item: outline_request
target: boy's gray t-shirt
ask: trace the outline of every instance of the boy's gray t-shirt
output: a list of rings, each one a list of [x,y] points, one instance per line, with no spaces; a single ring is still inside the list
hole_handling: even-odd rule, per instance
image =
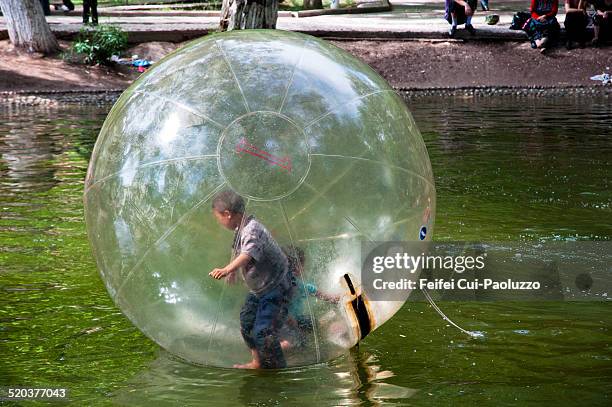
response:
[[[234,242],[234,249],[236,254],[247,253],[251,258],[250,262],[244,267],[242,271],[247,287],[255,294],[260,295],[277,286],[277,285],[287,273],[288,265],[287,258],[278,244],[271,235],[264,225],[251,216],[245,220],[241,231],[237,230]]]

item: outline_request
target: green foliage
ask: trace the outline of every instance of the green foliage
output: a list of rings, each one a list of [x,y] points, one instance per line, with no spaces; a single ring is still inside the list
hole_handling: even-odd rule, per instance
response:
[[[83,56],[85,63],[90,64],[108,63],[112,55],[118,55],[127,48],[128,42],[128,35],[117,26],[109,25],[100,25],[92,28],[82,27],[72,47],[72,51],[77,54]]]

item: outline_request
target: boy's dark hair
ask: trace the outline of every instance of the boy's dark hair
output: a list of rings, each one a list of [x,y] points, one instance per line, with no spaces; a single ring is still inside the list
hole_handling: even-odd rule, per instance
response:
[[[243,199],[240,195],[235,192],[231,190],[225,190],[218,193],[214,198],[212,202],[212,208],[217,211],[220,212],[228,211],[234,213],[238,213],[242,214],[245,210],[245,203]]]

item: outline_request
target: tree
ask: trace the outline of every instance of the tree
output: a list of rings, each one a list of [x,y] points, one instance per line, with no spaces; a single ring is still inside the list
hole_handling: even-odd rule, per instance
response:
[[[14,46],[27,49],[28,52],[39,52],[47,54],[53,53],[59,50],[59,45],[55,37],[51,31],[47,23],[39,0],[0,0],[0,6],[4,15],[9,35],[10,40]]]
[[[304,9],[323,9],[323,7],[322,0],[303,0],[303,5]]]
[[[220,26],[221,31],[240,29],[246,29],[267,28],[274,29],[276,26],[279,0],[223,0],[221,15]]]

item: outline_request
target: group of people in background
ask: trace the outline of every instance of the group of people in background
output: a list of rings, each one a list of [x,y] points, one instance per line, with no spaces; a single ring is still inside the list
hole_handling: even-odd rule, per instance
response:
[[[577,42],[582,48],[591,36],[587,28],[590,22],[593,26],[593,36],[591,42],[592,46],[599,46],[605,39],[609,38],[612,31],[612,0],[565,0],[565,18],[564,25],[566,32],[566,45],[569,50]],[[532,25],[531,30],[526,30],[532,42],[532,47],[544,50],[549,46],[550,42],[555,41],[560,29],[556,16],[558,9],[558,0],[532,0],[530,10],[532,19],[527,23]],[[587,11],[590,5],[592,10]]]
[[[588,27],[591,22],[593,27],[592,45],[597,46],[612,36],[612,0],[565,0],[565,14],[566,45],[569,50],[576,43],[584,47],[590,36]],[[560,26],[556,18],[560,0],[531,0],[529,13],[520,12],[515,15],[511,29],[519,29],[526,32],[533,48],[545,50],[557,39],[560,31]],[[450,38],[455,35],[458,25],[465,24],[465,28],[471,35],[475,35],[475,30],[471,21],[477,6],[477,0],[445,0],[446,6],[445,18],[451,25],[449,32]],[[480,0],[483,11],[489,11],[488,0]]]
[[[606,40],[612,37],[612,0],[565,0],[565,18],[564,25],[566,32],[566,45],[569,50],[576,43],[583,47],[589,39],[590,35],[588,28],[589,24],[593,25],[592,46],[598,46]],[[519,11],[514,17],[513,22],[510,28],[526,31],[532,47],[544,51],[559,38],[560,26],[556,18],[558,12],[559,0],[530,0],[529,13]],[[471,22],[479,1],[482,11],[489,11],[489,0],[445,0],[445,18],[451,26],[448,33],[451,38],[455,36],[458,25],[465,25],[465,29],[473,36],[477,32]],[[98,24],[97,0],[83,0],[83,24],[89,24],[90,15],[93,26]],[[75,7],[71,0],[62,0],[62,5],[56,5],[56,9],[60,9],[66,12],[73,11]],[[49,0],[40,0],[45,15],[50,15],[50,7]]]
[[[571,48],[573,42],[577,42],[583,46],[587,38],[587,33],[586,29],[591,19],[593,26],[593,37],[591,42],[593,46],[598,46],[606,39],[612,38],[612,0],[565,0],[566,19],[564,23],[567,34],[567,41],[568,48]],[[591,4],[594,11],[590,16],[587,12],[587,4]]]
[[[89,19],[91,14],[92,25],[98,25],[98,21],[97,0],[83,0],[83,24],[89,24]],[[65,12],[73,11],[76,8],[71,0],[63,0],[61,5],[58,4],[54,6],[56,10],[61,10]],[[51,11],[50,2],[49,0],[40,0],[45,15],[50,15]]]

